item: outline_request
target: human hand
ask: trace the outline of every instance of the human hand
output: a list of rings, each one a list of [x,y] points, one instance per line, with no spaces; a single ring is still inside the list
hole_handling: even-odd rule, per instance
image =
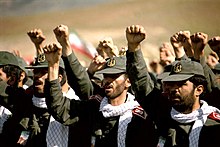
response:
[[[117,46],[116,47],[113,43],[113,41],[111,37],[107,37],[103,39],[104,40],[99,41],[98,47],[96,49],[99,55],[101,55],[104,59],[109,58],[116,56],[120,55],[119,54],[119,52]]]
[[[18,57],[22,58],[22,56],[19,50],[13,50],[13,54]]]
[[[104,68],[106,61],[101,55],[98,54],[97,53],[91,62],[88,68],[88,72],[92,75],[97,71],[98,71]]]
[[[41,44],[46,38],[43,34],[42,30],[40,29],[34,29],[32,30],[27,32],[27,33],[31,40],[34,44]]]
[[[218,64],[219,57],[218,56],[215,52],[211,52],[207,57],[206,62],[209,67],[213,69],[214,68],[216,64]]]
[[[149,65],[151,70],[153,70],[151,71],[157,74],[160,74],[161,72],[161,67],[160,63],[156,60],[152,60]]]
[[[72,52],[72,51],[69,39],[69,31],[67,26],[62,24],[60,25],[58,25],[53,31],[55,35],[57,40],[61,45],[63,49],[62,48],[62,52],[63,56],[67,56],[71,54]]]
[[[32,30],[27,32],[27,33],[31,40],[34,44],[36,48],[36,51],[37,55],[39,54],[43,54],[42,47],[43,47],[43,43],[46,38],[43,34],[42,30],[40,29],[34,29]]]
[[[55,44],[51,44],[47,45],[43,48],[45,55],[47,62],[48,60],[48,65],[53,65],[58,64],[59,66],[59,62],[61,58],[62,52],[62,47],[60,45],[53,43]]]
[[[180,31],[179,33],[179,37],[181,38],[179,38],[183,46],[185,52],[188,57],[193,57],[194,56],[194,52],[192,46],[192,44],[190,36],[190,31]]]
[[[170,37],[170,42],[173,47],[175,54],[176,58],[182,58],[180,57],[184,56],[185,53],[184,48],[184,43],[186,39],[184,35],[183,36],[183,31],[181,31],[174,34],[174,35]]]
[[[138,50],[138,47],[142,41],[146,38],[146,33],[144,27],[140,25],[130,25],[132,26],[128,26],[126,29],[126,37],[128,44],[128,51],[133,52],[136,50]]]
[[[209,45],[212,50],[217,53],[218,56],[220,56],[220,36],[216,36],[212,38],[208,41],[208,43]]]
[[[68,27],[66,25],[60,24],[62,25],[57,26],[53,31],[58,42],[62,45],[66,43],[68,40],[69,42],[69,34]]]
[[[192,43],[192,47],[194,51],[194,58],[197,60],[199,60],[201,56],[204,56],[204,49],[208,41],[208,35],[204,33],[201,32],[197,32],[190,36]]]
[[[165,66],[171,64],[174,60],[175,62],[175,55],[172,47],[169,43],[165,42],[166,43],[163,43],[161,47],[159,49],[160,62],[159,63],[163,66]]]

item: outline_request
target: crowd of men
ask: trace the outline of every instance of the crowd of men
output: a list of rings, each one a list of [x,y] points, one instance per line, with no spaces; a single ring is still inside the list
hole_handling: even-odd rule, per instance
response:
[[[115,46],[111,37],[101,40],[97,48],[97,53],[87,68],[82,65],[74,53],[69,40],[69,31],[67,26],[61,24],[53,29],[57,42],[50,44],[43,44],[46,38],[40,29],[36,29],[26,32],[36,49],[36,59],[28,66],[25,60],[16,53],[5,51],[0,51],[0,147],[7,147],[121,147],[218,147],[218,132],[220,132],[220,84],[219,80],[220,70],[219,58],[220,54],[220,36],[209,39],[207,34],[200,32],[192,34],[188,31],[180,31],[170,37],[170,42],[163,43],[159,48],[160,61],[153,61],[147,65],[142,52],[142,43],[147,35],[143,26],[139,25],[128,26],[125,30],[127,47],[121,49]],[[211,49],[210,54],[206,55],[204,50],[207,45]]]

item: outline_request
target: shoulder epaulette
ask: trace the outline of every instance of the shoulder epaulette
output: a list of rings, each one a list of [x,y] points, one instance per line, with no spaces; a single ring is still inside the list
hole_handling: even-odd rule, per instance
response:
[[[98,102],[102,102],[100,101],[104,98],[103,97],[97,94],[98,95],[93,95],[88,98],[91,100],[97,100]]]
[[[208,118],[218,121],[220,121],[220,114],[216,112],[211,112],[213,113],[209,114]]]
[[[147,115],[147,114],[141,106],[138,106],[132,110],[132,113],[144,119],[146,119]]]

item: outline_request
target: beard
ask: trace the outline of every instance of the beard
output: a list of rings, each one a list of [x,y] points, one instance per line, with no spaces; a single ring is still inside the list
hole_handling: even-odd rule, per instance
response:
[[[183,113],[187,113],[192,111],[193,106],[195,102],[195,100],[193,96],[193,92],[195,91],[192,91],[192,92],[186,95],[182,96],[178,94],[171,94],[170,98],[169,99],[172,107],[176,110]]]
[[[109,89],[105,89],[105,93],[107,98],[110,99],[114,99],[121,95],[125,89],[125,83],[121,83],[123,84],[118,85],[115,87],[111,87],[110,91]],[[109,87],[108,85],[107,87]]]

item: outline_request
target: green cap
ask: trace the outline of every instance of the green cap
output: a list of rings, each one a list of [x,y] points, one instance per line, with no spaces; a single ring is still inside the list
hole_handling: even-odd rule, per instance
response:
[[[102,73],[103,74],[115,74],[122,73],[126,73],[126,56],[119,56],[121,57],[116,57],[108,58],[106,64],[105,68],[97,72],[98,74]]]
[[[26,62],[23,58],[16,56],[16,59],[17,57],[19,67],[25,72],[26,72],[27,75],[29,71],[27,71],[29,70],[25,68],[28,64]]]
[[[0,66],[8,65],[12,65],[19,66],[19,63],[16,57],[17,56],[13,56],[15,55],[11,53],[6,51],[0,51]]]
[[[164,68],[164,71],[160,74],[159,74],[156,76],[158,80],[161,80],[168,76],[169,76],[169,73],[170,75],[172,65],[170,63],[168,66],[167,64]]]
[[[32,65],[34,66],[27,66],[24,68],[29,69],[44,68],[47,68],[48,67],[48,63],[44,54],[40,54],[35,60],[34,64]],[[61,59],[59,63],[59,67],[63,68],[64,70],[65,68],[64,63],[62,59]]]
[[[214,69],[218,71],[220,71],[220,63],[219,63],[215,65]]]
[[[181,60],[179,61],[174,61],[172,65],[170,74],[168,76],[163,79],[162,78],[162,82],[167,82],[171,81],[169,82],[176,81],[183,81],[188,79],[194,76],[195,75],[199,75],[204,77],[204,71],[202,65],[200,63],[193,61],[185,60]]]

